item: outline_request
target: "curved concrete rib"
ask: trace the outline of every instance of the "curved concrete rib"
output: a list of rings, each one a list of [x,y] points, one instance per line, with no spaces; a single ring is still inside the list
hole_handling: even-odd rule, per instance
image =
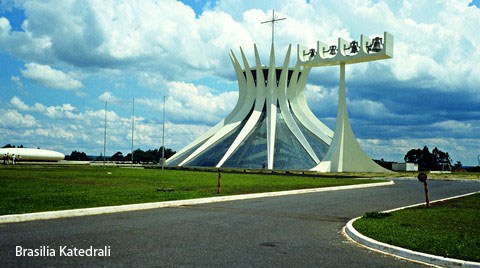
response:
[[[267,163],[268,169],[273,169],[274,157],[275,142],[276,122],[277,107],[276,104],[277,100],[276,93],[276,76],[275,57],[274,48],[272,43],[270,56],[270,60],[268,76],[266,91],[267,90],[266,98],[267,96]]]
[[[248,120],[241,131],[237,136],[234,141],[225,154],[216,166],[217,167],[221,167],[225,162],[236,150],[240,145],[247,137],[253,129],[259,120],[262,113],[266,98],[265,94],[265,90],[258,89],[256,92],[256,97],[254,97],[255,105],[254,109]],[[246,84],[247,90],[253,92],[253,90],[248,90],[249,89],[255,89],[255,82],[252,73],[252,71],[245,56],[242,51],[242,57],[244,62],[246,78],[247,83]],[[258,87],[258,80],[263,81],[263,70],[261,70],[261,65],[257,64],[256,70],[257,84]],[[256,45],[255,48],[256,51]],[[258,74],[261,73],[261,75]]]
[[[305,91],[306,81],[310,72],[311,68],[307,67],[300,71],[301,66],[298,64],[296,64],[294,70],[290,83],[288,87],[287,92],[288,100],[291,106],[292,111],[293,111],[297,118],[306,128],[323,141],[329,145],[333,137],[333,132],[314,115],[308,107],[305,97]]]
[[[253,97],[247,96],[255,93],[254,92],[246,91],[247,95],[243,104],[238,107],[238,112],[234,113],[233,112],[225,118],[225,122],[224,126],[220,129],[204,143],[198,148],[189,156],[183,161],[178,166],[182,166],[184,165],[197,156],[212,146],[222,138],[229,133],[235,129],[243,120],[249,113],[254,102],[255,101]],[[240,76],[244,79],[243,72],[239,66],[238,61],[235,62],[238,64],[234,64],[236,73],[237,73],[237,77]],[[243,57],[244,54],[242,49],[240,48]]]
[[[287,88],[288,68],[291,51],[291,45],[290,45],[287,52],[284,62],[278,88],[278,99],[280,106],[280,110],[283,117],[287,126],[302,146],[312,158],[318,164],[320,161],[301,131],[294,119],[292,115],[288,106],[287,99]]]
[[[212,128],[210,129],[181,150],[167,160],[166,163],[167,165],[172,162],[179,158],[183,157],[188,151],[195,147],[204,142],[211,137],[225,126],[225,121],[229,122],[231,118],[235,116],[242,108],[245,104],[248,92],[245,89],[246,80],[242,73],[241,67],[232,50],[229,55],[233,66],[236,73],[239,89],[239,98],[236,105],[230,114],[224,119],[223,119]]]

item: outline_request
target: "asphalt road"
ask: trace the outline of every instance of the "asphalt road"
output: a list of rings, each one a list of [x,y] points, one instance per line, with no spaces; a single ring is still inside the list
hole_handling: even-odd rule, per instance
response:
[[[103,215],[8,224],[0,224],[0,262],[2,267],[43,267],[47,266],[118,267],[313,267],[421,267],[418,265],[376,253],[348,242],[341,234],[341,230],[348,220],[369,211],[379,211],[417,203],[424,201],[422,184],[413,180],[396,180],[394,186],[368,188],[236,201]],[[480,190],[480,182],[429,181],[429,187],[432,200]],[[59,256],[60,246],[74,247],[87,249],[91,246],[98,248],[110,247],[110,257],[71,257]],[[56,251],[56,256],[40,257],[16,256],[16,246],[34,249],[46,246]]]

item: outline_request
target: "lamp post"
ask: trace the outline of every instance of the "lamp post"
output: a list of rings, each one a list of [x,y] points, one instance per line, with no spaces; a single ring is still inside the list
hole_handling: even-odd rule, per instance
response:
[[[107,127],[107,101],[105,101],[105,117],[104,134],[104,140],[103,157],[103,165],[105,168],[106,156],[106,143]]]
[[[317,50],[299,45],[297,47],[297,59],[300,64],[307,67],[340,66],[339,96],[336,123],[333,139],[324,159],[320,163],[314,170],[325,172],[335,172],[358,171],[362,170],[383,172],[388,171],[381,167],[368,157],[361,148],[354,136],[348,116],[346,97],[345,68],[347,64],[352,64],[392,58],[393,56],[393,36],[385,31],[383,38],[377,37],[371,39],[361,34],[360,42],[354,41],[349,42],[340,38],[338,40],[338,45],[328,45],[317,41]]]
[[[134,148],[133,150],[134,142],[134,130],[135,106],[135,100],[133,97],[132,104],[132,122],[131,139],[131,166],[133,169],[134,158],[133,153],[134,155]]]
[[[162,166],[162,170],[164,169],[165,161],[165,96],[163,96],[163,111],[162,128],[162,160],[161,158]]]

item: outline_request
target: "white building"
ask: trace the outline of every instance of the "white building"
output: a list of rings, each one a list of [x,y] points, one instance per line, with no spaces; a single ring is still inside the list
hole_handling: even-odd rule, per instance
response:
[[[372,172],[383,172],[388,171],[377,164],[366,155],[356,140],[351,129],[346,106],[345,65],[389,58],[393,56],[393,36],[385,32],[382,45],[381,38],[369,39],[362,35],[360,43],[347,52],[346,41],[339,39],[339,46],[327,46],[318,42],[316,50],[297,46],[297,62],[290,68],[291,49],[290,45],[281,65],[277,67],[273,40],[268,65],[262,65],[257,48],[254,44],[255,61],[253,65],[246,59],[244,51],[240,48],[241,62],[232,51],[230,57],[238,80],[239,94],[238,102],[230,114],[215,126],[166,161],[166,166],[193,166],[265,169],[315,170],[322,172],[343,172],[347,171]],[[340,65],[339,102],[335,133],[319,120],[310,110],[305,99],[305,86],[312,67]]]
[[[393,163],[392,166],[392,170],[395,171],[418,171],[419,169],[419,168],[418,164],[412,163]]]
[[[64,159],[65,155],[59,152],[54,151],[50,150],[41,149],[27,148],[0,148],[0,153],[1,157],[8,156],[11,160],[14,155],[17,162],[20,158],[23,161],[59,161]]]
[[[263,66],[257,49],[254,45],[255,57],[255,64],[252,68],[241,48],[240,51],[244,67],[232,51],[230,57],[237,76],[239,88],[239,99],[234,109],[225,119],[189,145],[167,160],[167,165],[180,166],[197,166],[251,168],[286,169],[309,169],[313,167],[323,159],[332,140],[333,132],[315,117],[308,107],[304,94],[310,67],[303,67],[297,63],[293,68],[289,67],[291,50],[290,46],[281,66],[275,67],[275,52],[272,44],[269,66]]]

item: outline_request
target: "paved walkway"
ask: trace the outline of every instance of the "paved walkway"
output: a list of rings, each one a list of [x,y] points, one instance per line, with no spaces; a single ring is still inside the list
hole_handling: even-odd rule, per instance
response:
[[[413,180],[396,180],[394,186],[380,187],[236,201],[102,215],[7,224],[0,224],[0,259],[3,267],[62,266],[117,266],[176,267],[359,267],[420,267],[419,265],[399,260],[361,248],[347,241],[339,232],[347,221],[368,211],[377,211],[422,202],[424,197],[422,184]],[[429,187],[432,200],[480,190],[480,182],[429,181]],[[91,246],[98,248],[110,247],[111,257],[58,257],[60,246],[74,247],[87,249]],[[56,251],[56,257],[15,257],[16,246],[35,249],[46,246]]]

